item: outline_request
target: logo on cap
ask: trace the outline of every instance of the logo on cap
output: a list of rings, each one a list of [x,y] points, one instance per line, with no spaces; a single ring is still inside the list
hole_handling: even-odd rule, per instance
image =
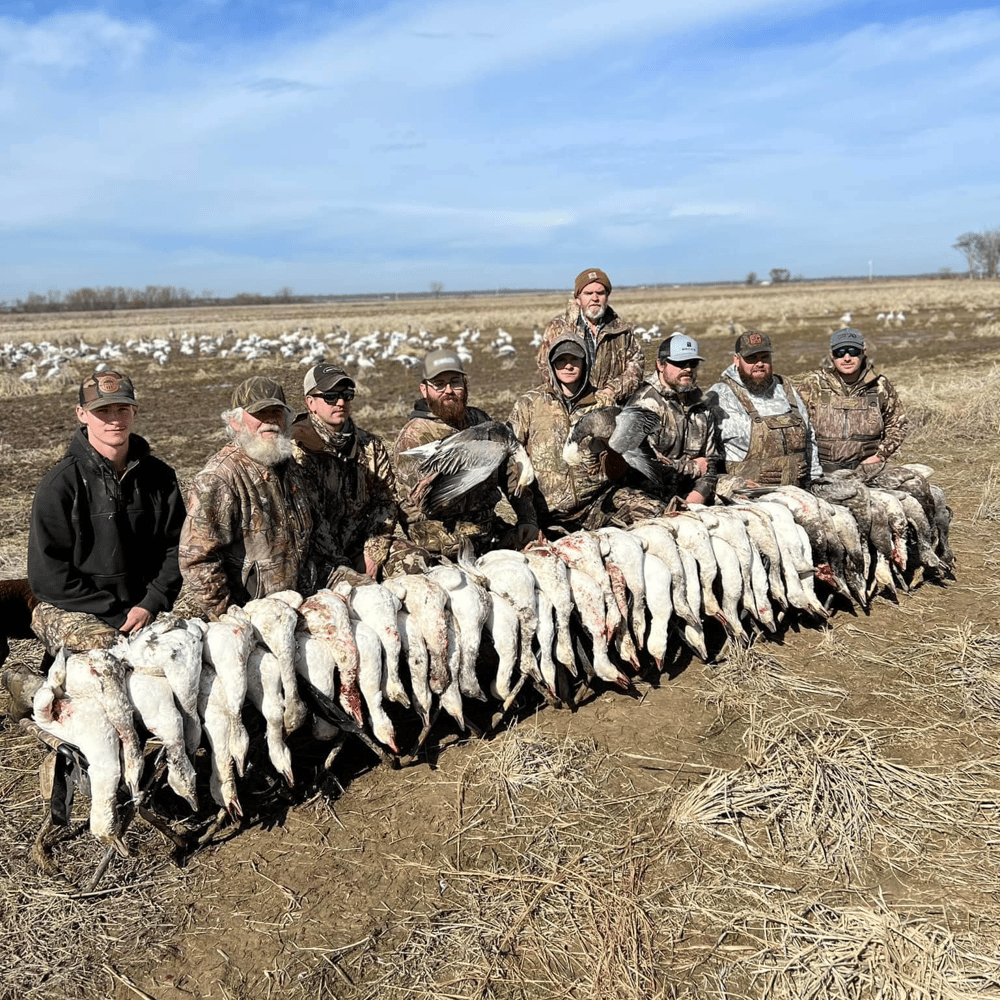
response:
[[[598,276],[596,271],[593,271],[589,272],[588,277],[593,280],[593,279],[597,279]]]
[[[752,333],[747,337],[747,342],[748,346],[756,346],[762,344],[762,336],[758,333]]]

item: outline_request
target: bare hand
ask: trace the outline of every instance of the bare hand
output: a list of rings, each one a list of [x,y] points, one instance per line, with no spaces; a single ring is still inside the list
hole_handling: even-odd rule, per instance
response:
[[[130,609],[124,622],[119,631],[124,633],[131,634],[146,626],[151,622],[153,617],[151,613],[142,607],[137,606]]]
[[[872,456],[863,460],[861,464],[882,464],[885,460],[879,456],[875,455],[877,456]]]
[[[366,553],[364,557],[365,573],[374,580],[378,580],[380,566],[371,559]]]
[[[706,474],[708,469],[708,463],[706,457],[697,457],[691,460],[696,464],[702,476]]]

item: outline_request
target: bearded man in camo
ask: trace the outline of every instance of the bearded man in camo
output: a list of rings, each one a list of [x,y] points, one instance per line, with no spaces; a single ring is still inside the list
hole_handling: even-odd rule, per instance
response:
[[[188,595],[204,612],[217,616],[228,608],[287,588],[309,594],[316,589],[308,555],[312,521],[305,475],[293,459],[293,445],[288,433],[292,417],[282,386],[272,378],[253,376],[235,388],[232,398],[232,408],[221,415],[231,441],[211,458],[193,482],[188,499],[188,512],[181,535],[179,561]]]
[[[866,476],[877,474],[905,440],[909,420],[894,388],[885,376],[877,372],[867,356],[865,340],[860,331],[848,326],[831,334],[829,364],[796,379],[796,388],[807,407],[816,437],[820,461],[825,473],[846,469],[858,469]]]
[[[395,441],[392,456],[399,491],[401,519],[408,540],[432,556],[442,554],[451,557],[457,555],[464,538],[469,541],[477,555],[495,547],[521,547],[537,536],[539,530],[533,503],[528,490],[519,496],[516,488],[518,473],[512,461],[488,479],[465,493],[458,509],[443,520],[428,516],[413,494],[419,483],[419,460],[405,454],[408,450],[443,438],[493,419],[485,411],[468,405],[468,380],[462,361],[453,350],[444,349],[427,354],[424,363],[424,377],[419,386],[421,396]],[[496,511],[502,498],[510,504],[516,522],[513,526],[505,522]],[[395,549],[388,572],[396,572],[413,564],[397,560]]]

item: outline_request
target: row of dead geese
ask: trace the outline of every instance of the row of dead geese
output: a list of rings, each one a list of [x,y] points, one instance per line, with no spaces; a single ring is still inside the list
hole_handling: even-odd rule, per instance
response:
[[[777,617],[790,609],[822,620],[828,613],[822,599],[836,593],[865,606],[875,593],[908,586],[917,568],[934,577],[947,576],[955,567],[947,536],[951,514],[941,490],[929,484],[925,467],[897,467],[866,483],[852,476],[825,481],[810,492],[790,486],[759,491],[726,506],[700,507],[622,528],[583,531],[521,551],[503,550],[356,588],[346,583],[305,598],[290,590],[231,608],[214,623],[165,615],[117,647],[58,656],[33,700],[34,720],[45,731],[79,748],[88,760],[91,833],[122,851],[116,806],[122,780],[133,797],[138,795],[144,755],[136,724],[158,737],[165,750],[168,785],[196,810],[196,752],[207,736],[211,795],[234,819],[243,815],[238,790],[250,744],[243,713],[249,704],[265,719],[267,754],[276,771],[293,784],[292,758],[285,738],[308,722],[317,739],[335,740],[352,730],[384,755],[400,753],[393,717],[408,709],[420,718],[422,743],[441,709],[465,729],[467,700],[510,704],[526,682],[555,704],[572,696],[573,678],[630,688],[630,674],[654,663],[662,670],[672,638],[707,660],[705,623],[714,618],[735,641],[748,641],[748,630],[775,631]]]

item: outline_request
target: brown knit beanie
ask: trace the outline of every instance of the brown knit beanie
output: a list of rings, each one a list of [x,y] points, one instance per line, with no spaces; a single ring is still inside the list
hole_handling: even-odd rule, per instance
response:
[[[593,282],[601,282],[609,295],[612,290],[612,285],[607,275],[603,270],[596,268],[592,268],[583,271],[576,277],[574,287],[574,298],[578,297],[585,286]]]

